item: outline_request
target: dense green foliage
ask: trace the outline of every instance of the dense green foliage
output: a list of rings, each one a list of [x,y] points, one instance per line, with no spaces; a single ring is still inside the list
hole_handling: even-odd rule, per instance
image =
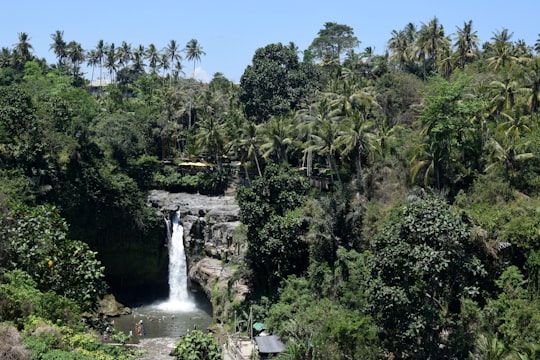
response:
[[[108,348],[78,322],[81,310],[91,310],[117,268],[108,268],[99,260],[119,251],[138,251],[155,256],[141,272],[157,271],[163,225],[145,202],[145,193],[152,188],[222,195],[231,185],[238,186],[237,195],[248,251],[239,275],[250,281],[251,293],[247,302],[225,308],[230,311],[255,309],[255,317],[286,342],[286,359],[469,358],[538,358],[540,303],[540,162],[540,39],[534,46],[513,40],[509,29],[498,30],[481,45],[471,20],[449,35],[436,17],[418,26],[412,23],[392,32],[386,55],[376,55],[369,46],[358,53],[359,40],[350,26],[327,21],[300,60],[297,45],[270,44],[257,50],[237,86],[218,72],[208,85],[182,75],[181,52],[195,65],[205,53],[195,38],[182,51],[174,39],[161,51],[153,44],[135,46],[98,41],[95,49],[85,50],[75,41],[65,42],[62,30],[50,35],[57,64],[49,64],[33,55],[28,34],[20,33],[17,44],[0,53],[0,349],[20,358],[108,359],[129,356],[123,348]],[[218,356],[210,337],[197,331],[178,346],[192,345]],[[107,86],[94,86],[94,70],[107,77]],[[80,65],[85,61],[92,70],[91,79],[84,79]]]
[[[219,344],[216,341],[211,334],[205,334],[199,330],[194,330],[186,335],[181,336],[179,340],[176,343],[173,352],[172,351],[174,357],[179,360],[218,360],[222,358]]]

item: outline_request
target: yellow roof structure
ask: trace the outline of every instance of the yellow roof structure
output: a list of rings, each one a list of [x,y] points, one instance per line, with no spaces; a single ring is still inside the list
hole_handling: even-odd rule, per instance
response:
[[[180,163],[179,166],[187,166],[204,167],[210,167],[215,166],[214,164],[201,162],[182,162],[184,163]]]

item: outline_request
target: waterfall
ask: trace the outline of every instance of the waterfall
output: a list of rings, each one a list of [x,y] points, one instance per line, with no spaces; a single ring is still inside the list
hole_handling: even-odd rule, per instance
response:
[[[194,304],[190,297],[187,284],[187,268],[183,237],[183,227],[180,221],[180,210],[173,215],[172,221],[166,218],[169,255],[169,274],[168,278],[169,288],[169,299],[158,306],[164,310],[175,311],[190,310],[194,308]]]

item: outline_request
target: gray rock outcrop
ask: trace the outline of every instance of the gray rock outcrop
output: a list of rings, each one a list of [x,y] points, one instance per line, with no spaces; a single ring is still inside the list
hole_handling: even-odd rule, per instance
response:
[[[237,278],[238,265],[244,257],[247,245],[238,241],[234,233],[240,224],[239,217],[239,207],[233,195],[216,196],[182,193],[170,193],[165,191],[153,190],[148,194],[148,205],[156,209],[157,216],[171,218],[172,213],[180,211],[180,219],[184,232],[184,245],[187,259],[188,275],[193,290],[203,290],[215,307],[217,294],[227,293],[232,301],[242,301],[249,290],[242,279]]]

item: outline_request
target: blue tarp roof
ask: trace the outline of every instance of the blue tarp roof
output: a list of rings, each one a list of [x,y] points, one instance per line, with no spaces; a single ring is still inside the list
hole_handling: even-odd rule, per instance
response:
[[[268,354],[282,353],[286,348],[278,336],[268,335],[270,336],[262,336],[254,337],[258,347],[259,353]]]

